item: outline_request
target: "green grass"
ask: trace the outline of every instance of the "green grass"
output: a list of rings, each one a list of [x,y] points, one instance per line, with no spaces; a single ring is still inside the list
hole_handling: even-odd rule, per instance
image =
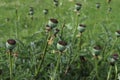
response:
[[[53,0],[11,0],[13,1],[5,0],[0,0],[0,80],[117,80],[120,69],[120,60],[115,61],[115,65],[111,66],[108,59],[111,55],[115,53],[120,54],[119,38],[116,37],[115,32],[120,29],[120,22],[119,15],[120,9],[119,10],[120,0],[113,0],[109,5],[106,0],[74,0],[72,3],[67,0],[59,0],[59,6],[57,7],[53,4]],[[54,33],[53,29],[50,33],[46,34],[45,27],[48,22],[50,18],[54,18],[58,20],[57,28],[61,31],[57,34],[58,36],[53,39],[53,44],[48,45],[47,41]],[[17,44],[12,54],[18,54],[18,57],[10,55],[8,50],[5,45],[6,41],[11,38],[16,40]],[[66,50],[62,54],[58,51],[57,46],[57,42],[59,41],[59,37],[62,32],[62,40],[66,41],[68,45]],[[101,45],[102,49],[98,57],[98,59],[93,56],[93,47],[96,45]],[[76,37],[79,32],[77,28],[79,24],[85,24],[86,26],[85,32],[82,33],[82,36]],[[74,11],[74,7],[76,2],[82,3],[82,7],[79,13],[79,17]],[[29,7],[33,7],[35,12],[33,16],[33,21],[28,14],[29,12]],[[47,15],[44,15],[43,12],[44,9],[48,9],[49,11]],[[100,2],[101,5],[99,9],[96,8],[96,3]],[[108,12],[108,7],[112,7],[112,12]],[[81,56],[85,58],[85,61],[81,60]],[[11,71],[13,73],[10,75]],[[12,65],[10,66],[11,61]],[[64,27],[63,29],[63,25],[65,25]],[[12,66],[12,70],[10,70]]]

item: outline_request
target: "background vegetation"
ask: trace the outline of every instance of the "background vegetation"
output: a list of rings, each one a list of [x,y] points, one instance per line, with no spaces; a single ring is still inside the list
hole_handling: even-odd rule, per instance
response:
[[[120,9],[119,10],[120,0],[112,0],[110,4],[105,0],[77,0],[73,1],[63,0],[59,0],[59,5],[57,6],[53,5],[53,0],[0,0],[0,80],[117,80],[119,76],[120,66],[119,59],[115,61],[114,65],[111,65],[111,58],[113,54],[118,54],[118,57],[120,52],[119,39],[115,34],[116,31],[120,29],[120,13],[119,15]],[[56,28],[60,30],[57,37],[50,41],[54,43],[47,45],[48,38],[47,37],[49,33],[46,35],[45,28],[50,18],[54,18],[58,20],[58,24]],[[12,38],[16,40],[17,44],[15,48],[12,53],[11,60],[12,58],[12,76],[10,76],[10,67],[9,52],[5,45],[7,40]],[[59,52],[56,45],[59,40],[60,40],[58,36],[61,36],[63,40],[67,42],[67,46],[66,50],[62,53]],[[77,28],[79,24],[85,24],[86,26],[85,32],[82,33],[82,36],[78,37],[76,35],[80,34]],[[96,56],[94,56],[93,47],[100,44],[101,48],[101,52]],[[82,7],[79,12],[79,15],[74,11],[76,3],[81,3]],[[30,18],[29,11],[29,7],[33,7],[34,11],[33,19]],[[45,15],[43,12],[44,9],[48,9],[48,14]],[[100,3],[100,9],[96,8],[96,3]],[[51,36],[55,31],[51,31]]]

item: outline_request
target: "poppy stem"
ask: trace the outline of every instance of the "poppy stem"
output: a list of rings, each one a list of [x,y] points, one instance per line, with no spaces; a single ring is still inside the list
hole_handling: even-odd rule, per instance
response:
[[[110,75],[112,70],[112,66],[110,66],[107,77],[107,80],[109,80],[110,79]]]
[[[44,62],[44,61],[46,54],[48,46],[48,41],[47,40],[49,39],[50,35],[50,33],[47,37],[46,44],[45,42],[45,47],[43,51],[43,54],[42,59],[39,64],[38,67],[37,71],[35,73],[35,78],[37,79],[38,78],[41,67]]]
[[[117,80],[117,78],[118,68],[116,64],[115,65],[115,80]]]
[[[57,60],[58,58],[56,65],[56,67],[55,67],[53,75],[50,80],[56,80],[56,75],[57,71],[60,66],[61,61],[61,57],[62,53],[60,51],[58,56]]]
[[[97,80],[101,80],[98,73],[98,62],[99,61],[95,60],[95,68]]]
[[[12,80],[12,60],[11,53],[12,55],[12,50],[10,50],[9,53],[9,68],[10,76],[10,80]]]

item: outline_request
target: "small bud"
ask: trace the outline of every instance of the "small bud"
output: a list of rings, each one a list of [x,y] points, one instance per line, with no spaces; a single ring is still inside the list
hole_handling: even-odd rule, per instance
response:
[[[11,50],[14,49],[16,45],[16,41],[13,39],[9,39],[8,41],[7,39],[6,45],[7,49]]]
[[[97,45],[93,47],[93,54],[94,56],[98,56],[99,55],[101,51],[101,47],[98,45]]]
[[[45,15],[48,14],[48,9],[44,9],[43,12]]]
[[[57,44],[57,49],[61,52],[62,52],[66,49],[67,43],[63,41],[59,41]]]
[[[119,37],[120,37],[120,30],[117,30],[115,33],[116,36]]]
[[[48,25],[52,28],[56,27],[58,23],[57,19],[55,19],[51,18],[48,23]]]
[[[77,3],[75,5],[75,11],[79,11],[81,9],[82,5],[83,4]]]
[[[80,24],[78,27],[79,32],[81,33],[85,31],[86,25]]]
[[[100,7],[100,3],[96,3],[96,8],[99,9]]]

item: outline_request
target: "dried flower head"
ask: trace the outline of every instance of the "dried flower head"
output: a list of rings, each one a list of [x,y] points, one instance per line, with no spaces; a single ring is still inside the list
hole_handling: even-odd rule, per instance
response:
[[[16,44],[16,41],[13,39],[8,39],[6,43],[6,45],[7,49],[11,50],[15,48]]]

